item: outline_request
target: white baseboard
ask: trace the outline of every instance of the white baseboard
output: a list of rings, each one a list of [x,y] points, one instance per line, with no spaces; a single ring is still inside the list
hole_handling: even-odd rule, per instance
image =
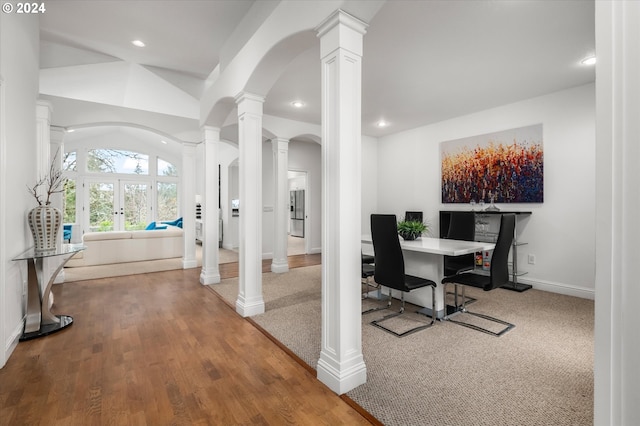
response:
[[[235,247],[231,244],[223,243],[222,248],[223,248],[227,250],[238,250],[239,248],[240,247]]]
[[[24,317],[23,320],[19,322],[5,343],[4,354],[3,359],[0,360],[0,368],[4,367],[4,366],[19,343],[19,339],[23,332],[24,328]]]
[[[575,286],[567,284],[536,279],[535,280],[524,278],[518,278],[518,283],[528,284],[532,285],[534,289],[581,298],[594,300],[595,296],[595,290],[587,288]]]

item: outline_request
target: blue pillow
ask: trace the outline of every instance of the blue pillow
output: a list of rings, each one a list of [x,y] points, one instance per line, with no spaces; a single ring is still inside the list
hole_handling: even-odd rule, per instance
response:
[[[153,229],[158,230],[162,230],[167,229],[167,228],[166,224],[165,226],[157,226]]]
[[[156,229],[156,222],[154,221],[150,223],[149,224],[145,229],[146,230],[151,230]]]
[[[182,217],[180,217],[175,220],[171,221],[164,221],[161,223],[174,226],[182,227]]]

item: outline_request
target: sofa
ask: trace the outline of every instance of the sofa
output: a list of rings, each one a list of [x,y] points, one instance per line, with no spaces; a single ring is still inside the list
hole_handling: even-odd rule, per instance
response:
[[[82,244],[87,248],[83,251],[78,253],[66,263],[65,267],[74,267],[121,263],[182,257],[184,245],[183,240],[184,229],[170,225],[165,228],[148,230],[126,231],[93,232],[85,233],[82,238]]]

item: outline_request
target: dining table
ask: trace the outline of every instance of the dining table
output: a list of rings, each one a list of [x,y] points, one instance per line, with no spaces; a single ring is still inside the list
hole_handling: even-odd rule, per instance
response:
[[[440,283],[444,277],[444,267],[443,256],[458,256],[473,253],[489,251],[495,249],[495,243],[490,242],[468,241],[422,236],[414,240],[406,240],[398,236],[403,253],[406,274],[431,279],[437,283],[436,296],[436,302],[437,318],[442,318],[456,309],[455,305],[447,307],[444,286]],[[420,288],[405,294],[405,301],[424,308],[419,311],[431,316],[431,291],[427,288]],[[376,255],[373,251],[373,241],[370,234],[363,234],[361,240],[363,253]],[[400,291],[392,290],[392,297],[400,299]],[[385,289],[383,293],[387,293],[389,289]]]

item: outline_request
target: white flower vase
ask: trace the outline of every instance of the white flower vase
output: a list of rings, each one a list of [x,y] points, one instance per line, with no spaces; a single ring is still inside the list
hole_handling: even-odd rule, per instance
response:
[[[30,211],[28,215],[28,223],[33,236],[34,244],[34,248],[36,252],[42,252],[55,251],[56,247],[58,233],[60,228],[62,217],[61,211],[54,207],[48,206],[38,206]]]

